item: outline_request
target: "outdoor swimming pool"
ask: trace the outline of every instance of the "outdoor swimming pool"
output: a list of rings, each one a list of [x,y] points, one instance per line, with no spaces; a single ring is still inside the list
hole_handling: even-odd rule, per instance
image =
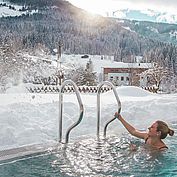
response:
[[[47,146],[42,149],[38,146],[34,148],[34,144],[57,140],[58,108],[58,98],[54,95],[31,95],[11,95],[8,100],[6,96],[1,94],[1,99],[6,101],[8,105],[0,104],[0,123],[1,127],[0,132],[1,136],[0,141],[0,177],[35,177],[84,176],[122,176],[141,177],[148,176],[177,177],[177,122],[176,118],[177,112],[177,94],[161,95],[151,95],[143,91],[139,93],[139,89],[134,89],[133,93],[128,89],[120,88],[120,92],[122,107],[122,114],[128,122],[134,126],[138,130],[147,132],[148,127],[157,120],[162,120],[168,123],[169,127],[175,131],[174,137],[168,136],[164,141],[169,148],[168,151],[152,153],[144,144],[144,141],[131,136],[127,132],[117,119],[108,127],[107,140],[102,138],[98,141],[96,135],[96,100],[95,96],[83,95],[84,105],[85,110],[84,114],[84,118],[80,125],[72,131],[68,145],[47,143]],[[109,93],[102,95],[101,120],[100,135],[103,135],[103,126],[114,114],[117,109],[117,105],[113,101],[113,96]],[[63,136],[67,126],[70,126],[74,121],[78,119],[78,108],[75,102],[72,99],[72,95],[66,95],[65,100],[63,125],[64,129]],[[129,151],[129,145],[133,143],[139,147],[136,151]],[[10,101],[12,97],[14,102]],[[19,103],[15,103],[18,99]],[[31,145],[30,147],[25,145]]]
[[[67,145],[63,144],[59,144],[50,148],[46,151],[24,156],[2,161],[0,163],[0,176],[5,177],[22,177],[49,176],[53,177],[64,176],[132,176],[173,176],[177,176],[177,139],[175,134],[173,137],[167,137],[165,141],[170,150],[167,151],[151,153],[150,149],[144,146],[144,141],[134,138],[128,134],[125,133],[120,136],[113,134],[109,134],[107,139],[101,139],[98,141],[95,137],[91,137],[84,138],[74,142]],[[129,146],[132,142],[137,145],[138,149],[134,151],[129,150]],[[177,131],[177,123],[173,122],[171,125],[175,132]]]

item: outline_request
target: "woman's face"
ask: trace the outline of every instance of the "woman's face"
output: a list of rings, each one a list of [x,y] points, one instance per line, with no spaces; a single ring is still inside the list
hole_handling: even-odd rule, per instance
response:
[[[151,127],[147,128],[149,129],[148,135],[151,136],[157,136],[157,129],[158,123],[156,122],[154,123],[153,123]]]

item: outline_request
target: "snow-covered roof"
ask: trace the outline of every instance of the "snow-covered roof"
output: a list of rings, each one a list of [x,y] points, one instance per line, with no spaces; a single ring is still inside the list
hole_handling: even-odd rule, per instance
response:
[[[114,67],[113,65],[109,66],[109,65],[103,68],[151,68],[152,66],[152,64],[150,63],[130,63],[116,62],[118,63],[114,63]]]

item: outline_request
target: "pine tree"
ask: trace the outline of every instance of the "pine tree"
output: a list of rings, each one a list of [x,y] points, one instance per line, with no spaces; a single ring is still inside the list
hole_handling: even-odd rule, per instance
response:
[[[93,72],[93,65],[91,60],[89,60],[86,65],[86,68],[85,69],[82,67],[77,68],[76,70],[72,71],[69,78],[70,78],[79,86],[85,85],[89,86],[93,86],[97,84],[97,79],[96,72]]]

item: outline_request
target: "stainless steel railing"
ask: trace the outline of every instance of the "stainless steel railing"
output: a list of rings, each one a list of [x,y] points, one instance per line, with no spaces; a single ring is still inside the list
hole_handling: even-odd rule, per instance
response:
[[[76,85],[72,80],[67,80],[63,82],[60,89],[59,100],[59,142],[62,142],[62,124],[63,108],[63,99],[64,87],[67,85],[72,85],[76,94],[80,109],[80,113],[78,121],[76,122],[70,127],[69,128],[66,133],[65,143],[68,143],[70,131],[79,124],[82,120],[84,110],[83,108],[83,104],[81,99],[80,94]]]
[[[98,85],[97,96],[97,135],[99,138],[100,126],[100,99],[101,87],[104,85],[110,86],[113,90],[113,92],[116,98],[118,107],[118,113],[120,113],[121,109],[121,103],[120,101],[115,87],[111,82],[107,81],[104,81]],[[116,119],[115,117],[113,118],[106,123],[104,129],[104,137],[106,137],[106,133],[107,127],[110,123]]]

